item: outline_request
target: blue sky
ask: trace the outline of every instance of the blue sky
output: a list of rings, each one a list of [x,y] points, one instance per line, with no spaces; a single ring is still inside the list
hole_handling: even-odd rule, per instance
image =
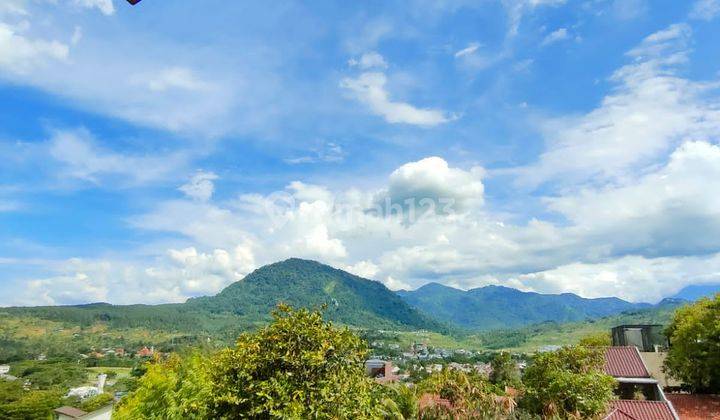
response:
[[[134,7],[121,0],[4,0],[0,12],[0,305],[62,304],[101,301],[124,303],[181,301],[191,296],[212,294],[261,265],[294,256],[315,259],[385,283],[389,288],[414,288],[433,280],[464,289],[495,283],[547,293],[573,292],[588,297],[612,295],[635,301],[656,301],[690,284],[720,283],[720,1],[566,0],[311,2],[283,2],[274,6],[226,1],[144,0]]]

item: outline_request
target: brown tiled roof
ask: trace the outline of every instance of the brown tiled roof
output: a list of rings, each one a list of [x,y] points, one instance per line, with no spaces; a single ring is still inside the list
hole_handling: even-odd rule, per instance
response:
[[[626,347],[615,346],[606,348],[605,353],[605,362],[604,369],[605,373],[614,377],[646,378],[650,376],[636,347]]]
[[[720,395],[680,394],[666,394],[667,399],[671,401],[681,420],[720,420]]]
[[[670,406],[667,402],[663,401],[620,400],[616,400],[611,403],[611,410],[609,415],[604,419],[609,420],[674,420],[676,419]]]
[[[73,407],[68,406],[64,406],[53,410],[56,412],[54,413],[62,414],[69,417],[74,418],[79,418],[87,414],[88,413],[84,411]]]

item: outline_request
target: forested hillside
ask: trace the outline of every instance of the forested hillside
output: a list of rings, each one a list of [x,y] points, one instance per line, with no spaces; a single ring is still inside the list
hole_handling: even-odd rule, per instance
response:
[[[617,298],[586,299],[569,293],[555,295],[524,292],[503,286],[488,286],[464,291],[435,283],[431,283],[413,291],[403,291],[397,292],[405,301],[417,308],[435,317],[468,329],[479,331],[514,328],[548,321],[563,323],[598,318],[626,311],[647,308],[652,305],[642,303],[638,304],[627,302]]]
[[[447,331],[448,327],[441,322],[432,319],[406,303],[402,299],[379,282],[365,279],[314,261],[291,259],[259,268],[240,281],[232,284],[215,296],[195,298],[181,304],[143,305],[113,305],[102,303],[66,306],[4,308],[0,311],[13,315],[22,315],[88,326],[100,321],[114,328],[146,328],[156,330],[216,334],[235,334],[239,331],[254,328],[267,322],[271,311],[278,303],[286,303],[295,307],[318,308],[326,304],[325,316],[330,320],[357,327],[374,328]]]

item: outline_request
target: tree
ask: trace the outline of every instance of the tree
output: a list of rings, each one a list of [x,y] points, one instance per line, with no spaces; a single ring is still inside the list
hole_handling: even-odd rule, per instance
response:
[[[120,419],[149,418],[183,418],[187,419],[214,418],[232,419],[245,418],[287,418],[294,419],[367,418],[398,417],[401,409],[381,386],[365,376],[364,365],[367,350],[364,342],[347,328],[340,329],[324,321],[320,312],[303,309],[295,311],[285,305],[273,312],[274,322],[257,332],[241,334],[235,346],[208,357],[196,353],[188,357],[172,356],[167,361],[148,364],[146,373],[138,382],[138,388],[122,400],[114,417]]]
[[[499,396],[504,393],[475,372],[468,373],[458,370],[444,369],[440,372],[436,372],[417,384],[418,395],[429,394],[434,395],[447,402],[447,405],[440,404],[429,407],[421,413],[421,418],[500,418],[510,412],[514,403],[509,400],[511,406],[504,406]]]
[[[53,390],[33,390],[27,391],[23,390],[21,381],[7,381],[0,379],[0,419],[15,420],[23,420],[46,419],[52,418],[52,410],[61,405],[61,392]]]
[[[612,338],[610,332],[597,332],[586,335],[579,340],[578,346],[591,347],[607,347],[612,345]]]
[[[324,321],[320,312],[303,309],[297,310],[281,305],[273,313],[274,322],[254,334],[241,334],[234,348],[224,350],[212,360],[210,371],[214,389],[212,400],[212,412],[214,417],[231,418],[374,418],[382,416],[381,405],[372,389],[378,385],[364,375],[364,363],[367,352],[365,343],[347,328],[339,329]]]
[[[508,386],[515,387],[519,387],[521,384],[519,368],[508,352],[500,352],[492,359],[491,364],[492,370],[489,378],[491,383],[495,384],[502,387]]]
[[[209,379],[208,367],[209,361],[204,357],[196,352],[184,358],[174,355],[161,362],[149,363],[145,374],[138,380],[136,389],[120,402],[113,417],[117,419],[158,418],[174,418],[193,419],[212,418],[209,411],[208,405],[210,401],[212,385]]]
[[[605,413],[609,402],[613,397],[615,381],[611,376],[604,374],[602,370],[604,359],[602,349],[579,346],[575,347],[565,347],[557,351],[538,354],[526,369],[523,378],[525,389],[520,405],[532,413],[563,418],[593,418]]]
[[[711,393],[720,393],[720,293],[713,298],[704,298],[691,305],[685,306],[677,309],[670,324],[665,332],[670,342],[670,348],[665,363],[665,368],[668,373],[690,386],[694,392]]]

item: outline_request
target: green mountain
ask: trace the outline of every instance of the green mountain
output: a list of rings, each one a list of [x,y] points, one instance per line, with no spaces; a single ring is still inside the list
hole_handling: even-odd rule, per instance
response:
[[[215,296],[190,299],[185,305],[189,309],[205,311],[212,313],[232,313],[245,317],[266,317],[277,304],[282,302],[296,307],[317,307],[327,305],[326,315],[330,319],[350,325],[371,328],[390,328],[400,326],[412,329],[445,330],[444,326],[413,308],[379,282],[362,278],[317,262],[294,258],[265,266],[253,272],[240,281],[233,283]]]
[[[234,336],[240,331],[262,325],[270,319],[270,312],[281,302],[296,307],[318,308],[326,304],[326,317],[340,323],[363,328],[447,331],[448,327],[432,319],[406,303],[402,299],[379,282],[365,279],[317,262],[293,258],[259,268],[241,280],[232,284],[214,296],[193,298],[184,303],[156,305],[113,305],[105,303],[65,306],[9,308],[0,308],[0,313],[29,316],[58,321],[65,321],[87,326],[97,322],[103,322],[114,328],[144,328],[159,330]]]
[[[560,323],[579,321],[607,316],[625,311],[650,307],[652,305],[631,303],[617,298],[586,299],[570,293],[560,294],[542,294],[522,291],[502,286],[487,286],[465,291],[435,283],[430,283],[414,291],[399,291],[398,293],[406,302],[422,311],[442,320],[473,330],[480,331],[520,327],[550,321]]]

